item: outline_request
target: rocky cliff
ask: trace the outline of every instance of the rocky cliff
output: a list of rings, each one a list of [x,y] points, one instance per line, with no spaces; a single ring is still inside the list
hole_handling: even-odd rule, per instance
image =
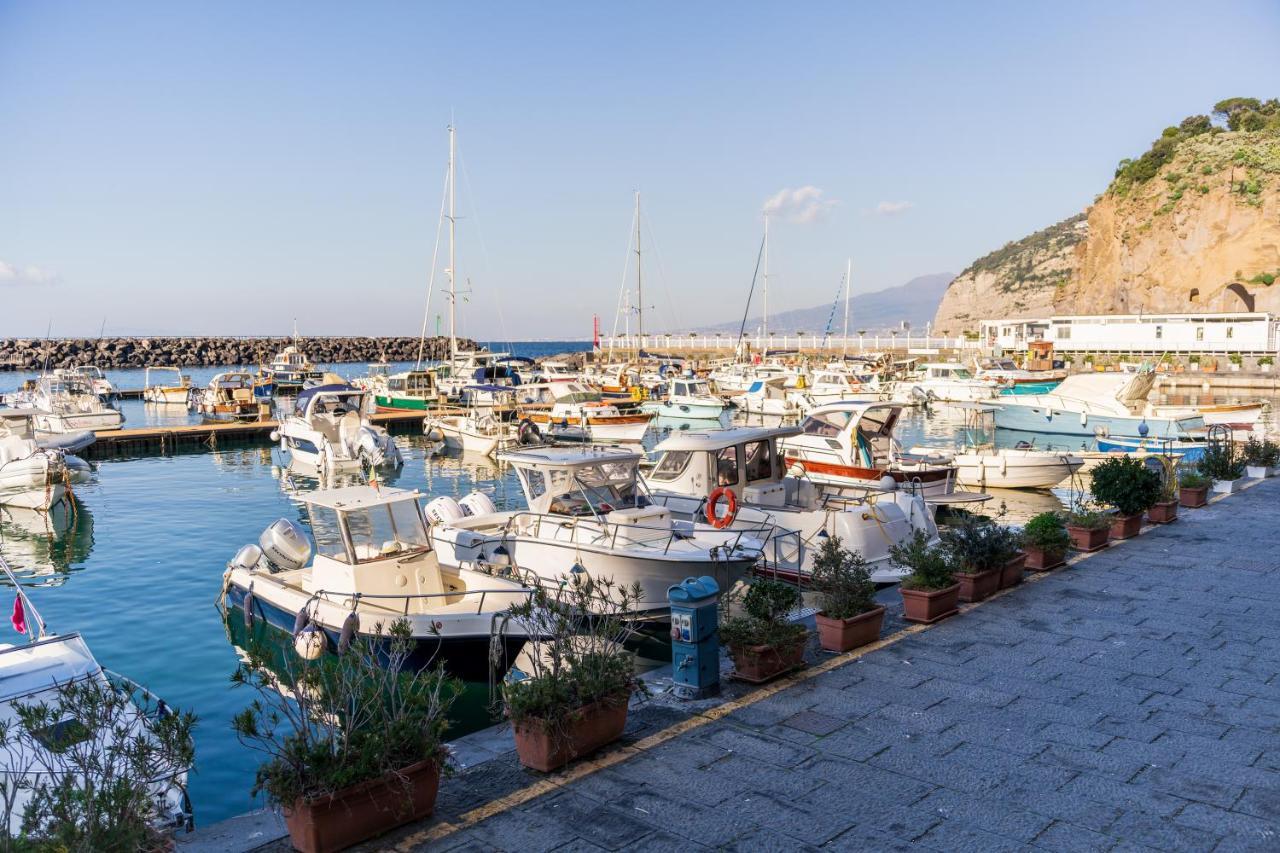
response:
[[[1041,317],[1053,314],[1280,310],[1280,182],[1280,103],[1231,99],[1217,107],[1245,102],[1258,106],[1251,120],[1242,120],[1228,109],[1217,109],[1222,124],[1214,125],[1207,116],[1194,116],[1165,131],[1149,152],[1134,160],[1122,161],[1109,188],[1083,213],[982,257],[957,277],[942,299],[934,327],[952,334],[976,327],[981,319]]]
[[[222,337],[154,338],[53,339],[0,339],[0,369],[32,370],[83,365],[96,365],[103,368],[123,368],[157,366],[257,365],[266,363],[283,348],[294,341],[290,338],[234,338]],[[347,362],[374,361],[384,357],[389,361],[404,361],[417,359],[419,341],[417,337],[322,337],[301,339],[300,348],[318,365]],[[449,349],[448,337],[426,339],[423,358],[436,359],[447,356]],[[474,341],[459,339],[459,347],[474,348]]]

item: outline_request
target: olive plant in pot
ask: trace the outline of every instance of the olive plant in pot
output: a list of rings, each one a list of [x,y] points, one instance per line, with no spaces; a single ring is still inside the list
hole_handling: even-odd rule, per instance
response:
[[[525,767],[550,772],[619,738],[625,727],[631,694],[645,690],[636,676],[635,656],[624,644],[635,635],[634,623],[627,618],[635,610],[641,594],[638,584],[626,588],[607,579],[593,579],[585,575],[571,577],[558,586],[539,586],[527,600],[506,610],[507,624],[529,637],[526,647],[527,670],[523,678],[509,677],[501,687],[501,712],[511,721],[519,760]]]
[[[1179,500],[1178,480],[1176,468],[1170,460],[1166,460],[1160,473],[1160,498],[1147,509],[1147,519],[1154,524],[1168,524],[1177,520],[1177,511]]]
[[[1186,508],[1198,508],[1206,505],[1208,491],[1211,484],[1210,479],[1194,468],[1181,468],[1178,472],[1177,478],[1178,490],[1178,501],[1180,506]]]
[[[1280,446],[1269,440],[1260,440],[1255,437],[1251,436],[1244,445],[1242,453],[1246,466],[1246,473],[1249,478],[1262,479],[1273,475],[1273,471],[1280,461]]]
[[[734,677],[754,683],[761,683],[801,666],[809,630],[804,625],[791,622],[787,617],[801,605],[802,597],[797,586],[779,580],[762,578],[754,581],[740,598],[733,594],[722,597],[722,615],[719,630],[721,641],[728,647],[735,666]]]
[[[1071,538],[1066,529],[1062,516],[1056,512],[1045,512],[1032,517],[1024,527],[1022,532],[1026,559],[1026,568],[1033,571],[1044,571],[1058,567],[1064,563],[1064,556],[1071,543]]]
[[[955,580],[947,552],[940,546],[931,544],[927,535],[918,529],[911,538],[890,548],[889,553],[892,564],[911,572],[900,580],[900,590],[904,605],[904,618],[908,621],[929,624],[951,616],[958,612],[960,584]]]
[[[233,718],[233,728],[241,741],[267,757],[257,770],[252,794],[265,793],[270,804],[283,810],[293,845],[305,853],[343,849],[433,812],[441,774],[446,768],[446,751],[442,742],[448,711],[462,687],[439,668],[414,670],[406,666],[414,643],[407,621],[400,619],[384,630],[380,623],[370,636],[358,635],[343,653],[307,660],[294,655],[292,640],[285,638],[283,651],[261,642],[252,644],[232,679],[234,686],[251,688],[258,696]]]
[[[876,590],[865,560],[860,553],[843,548],[839,537],[830,537],[823,542],[814,560],[810,581],[818,595],[819,612],[815,617],[822,649],[835,652],[844,652],[878,640],[882,627],[886,607],[876,604],[874,597]]]
[[[1161,487],[1160,474],[1146,466],[1143,461],[1128,455],[1123,455],[1103,461],[1093,469],[1091,491],[1096,501],[1115,507],[1116,515],[1112,521],[1110,535],[1112,539],[1121,540],[1135,536],[1140,532],[1143,513],[1160,499]]]
[[[960,584],[959,602],[977,602],[988,597],[1000,588],[1003,568],[1017,550],[1002,527],[989,519],[971,515],[941,532],[942,544],[952,561],[954,579]]]
[[[1079,505],[1067,514],[1065,526],[1073,547],[1077,550],[1089,552],[1098,550],[1108,545],[1112,521],[1109,515]]]
[[[1236,491],[1245,473],[1245,460],[1236,455],[1230,441],[1208,443],[1198,464],[1199,471],[1212,481],[1212,488],[1214,492],[1229,494]]]

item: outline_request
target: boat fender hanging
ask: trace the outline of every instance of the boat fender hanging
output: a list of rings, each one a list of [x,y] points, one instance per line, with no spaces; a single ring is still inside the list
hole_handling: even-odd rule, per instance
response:
[[[724,529],[735,521],[738,509],[738,501],[735,493],[729,487],[721,486],[715,489],[708,498],[706,510],[706,518],[709,524],[717,529]],[[722,497],[727,499],[727,506],[726,513],[722,516],[718,515],[717,508]]]
[[[347,651],[351,644],[359,628],[359,614],[353,609],[344,620],[341,631],[337,647],[337,652],[340,656]]]
[[[1080,416],[1080,421],[1081,427],[1087,426],[1087,413],[1082,412]]]
[[[295,652],[305,660],[316,660],[322,656],[327,644],[327,638],[323,632],[312,624],[296,637],[294,643]]]
[[[308,614],[306,605],[304,605],[296,615],[292,633],[295,638],[299,636],[303,630],[307,627],[311,620]]]
[[[1139,423],[1137,430],[1140,436],[1145,437],[1149,434],[1150,429],[1146,421],[1144,420]]]
[[[254,607],[254,595],[253,584],[251,581],[249,587],[246,592],[243,600],[244,616],[244,623],[246,628],[252,628],[254,624],[253,605]]]

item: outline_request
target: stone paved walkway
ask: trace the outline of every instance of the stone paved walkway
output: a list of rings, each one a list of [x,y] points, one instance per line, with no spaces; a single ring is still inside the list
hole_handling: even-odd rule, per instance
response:
[[[431,850],[504,850],[691,849],[794,850],[815,846],[862,850],[1280,850],[1280,530],[1276,518],[1280,481],[1269,481],[1110,550],[728,715],[433,842]],[[508,757],[450,779],[442,789],[438,817],[449,822],[486,801],[484,790],[515,790],[538,780]],[[633,713],[642,731],[662,725],[664,710]],[[401,849],[428,849],[407,836]]]

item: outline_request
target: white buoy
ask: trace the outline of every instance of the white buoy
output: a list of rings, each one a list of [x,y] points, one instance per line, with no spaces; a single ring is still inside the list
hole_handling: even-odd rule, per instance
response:
[[[326,649],[327,639],[324,633],[314,626],[310,626],[299,633],[294,641],[295,650],[299,656],[306,660],[315,660],[321,657]]]

